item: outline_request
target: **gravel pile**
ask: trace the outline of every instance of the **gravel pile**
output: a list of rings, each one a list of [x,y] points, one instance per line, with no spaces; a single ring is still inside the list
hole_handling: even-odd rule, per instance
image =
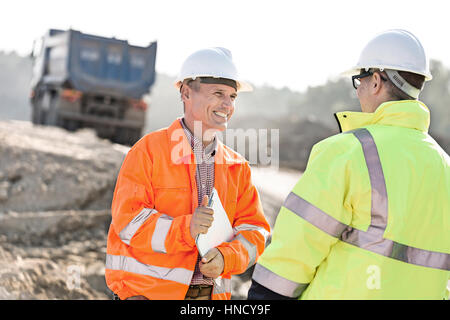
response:
[[[111,293],[105,284],[104,273],[107,233],[111,219],[110,208],[116,178],[123,160],[129,148],[98,138],[93,131],[86,129],[71,133],[59,128],[36,126],[24,121],[0,121],[0,299],[111,299]],[[265,170],[257,169],[255,179],[261,193],[266,216],[272,226],[283,199],[272,194],[273,186],[271,178],[264,175],[256,179]],[[242,275],[234,276],[233,287],[233,299],[246,299],[253,268]]]

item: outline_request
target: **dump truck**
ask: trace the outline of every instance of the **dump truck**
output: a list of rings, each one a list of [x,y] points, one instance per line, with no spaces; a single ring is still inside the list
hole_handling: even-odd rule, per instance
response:
[[[57,126],[71,131],[88,127],[95,129],[99,137],[108,139],[117,143],[132,145],[141,137],[145,122],[148,105],[146,99],[149,95],[156,76],[155,69],[157,42],[152,42],[146,47],[130,45],[128,41],[93,35],[70,29],[66,30],[50,29],[43,37],[35,41],[32,54],[33,60],[33,69],[31,83],[31,119],[34,124]]]

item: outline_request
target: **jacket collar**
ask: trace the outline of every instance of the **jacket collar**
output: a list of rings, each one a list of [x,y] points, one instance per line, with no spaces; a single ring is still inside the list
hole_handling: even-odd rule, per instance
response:
[[[193,150],[189,141],[180,122],[181,118],[177,118],[167,130],[170,148],[171,157],[173,164],[179,164],[183,163],[186,164],[195,163]],[[214,156],[215,158],[214,162],[217,164],[231,165],[236,164],[243,164],[246,160],[242,157],[241,157],[227,149],[220,140],[216,136],[217,141],[216,152]]]
[[[404,127],[418,130],[422,132],[427,132],[430,124],[430,112],[426,105],[420,101],[414,100],[404,100],[400,101],[389,101],[381,104],[373,113],[353,112],[342,112],[334,113],[342,132],[353,130],[362,127],[373,124],[396,126]]]
[[[180,120],[182,118],[177,118],[170,126],[167,130],[168,138],[169,142],[171,159],[173,164],[188,163],[194,160],[194,155],[190,144],[181,125]]]
[[[208,158],[212,156],[214,156],[215,152],[217,149],[217,140],[219,140],[215,137],[211,143],[208,146],[204,147],[203,146],[202,140],[195,136],[186,125],[183,117],[180,121],[180,123],[190,144],[192,149],[194,150],[194,154],[198,156],[199,156],[199,153],[204,153],[204,156]]]

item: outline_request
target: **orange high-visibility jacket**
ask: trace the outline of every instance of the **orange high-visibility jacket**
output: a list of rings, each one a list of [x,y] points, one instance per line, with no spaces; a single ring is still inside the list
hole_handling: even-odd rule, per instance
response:
[[[193,275],[198,253],[194,240],[190,234],[190,222],[192,215],[198,204],[195,157],[178,119],[169,127],[146,135],[130,149],[122,165],[117,181],[112,204],[112,220],[108,235],[105,275],[108,287],[122,299],[137,295],[143,295],[150,299],[184,299]],[[265,219],[258,193],[251,181],[250,167],[244,158],[218,141],[215,157],[215,179],[214,186],[236,234],[232,241],[221,244],[218,248],[224,257],[224,270],[222,275],[214,281],[213,299],[231,299],[231,275],[241,273],[253,265],[263,251],[271,228]]]

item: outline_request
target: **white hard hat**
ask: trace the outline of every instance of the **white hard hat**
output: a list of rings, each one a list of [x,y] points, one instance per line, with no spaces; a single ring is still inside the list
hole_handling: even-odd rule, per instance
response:
[[[184,80],[189,78],[194,79],[201,77],[222,78],[236,81],[237,87],[237,91],[252,91],[253,89],[251,85],[243,81],[239,78],[236,66],[233,62],[231,53],[228,49],[220,47],[214,47],[200,50],[193,53],[184,61],[179,74],[176,80],[175,85],[176,89],[180,89],[181,85]]]
[[[425,76],[425,81],[431,80],[432,76],[429,69],[429,62],[424,49],[418,39],[411,33],[407,31],[399,29],[393,29],[381,33],[374,37],[364,48],[361,53],[357,64],[351,69],[341,74],[344,75],[354,75],[359,74],[361,69],[368,69],[372,68],[397,70],[398,71],[405,71]]]

